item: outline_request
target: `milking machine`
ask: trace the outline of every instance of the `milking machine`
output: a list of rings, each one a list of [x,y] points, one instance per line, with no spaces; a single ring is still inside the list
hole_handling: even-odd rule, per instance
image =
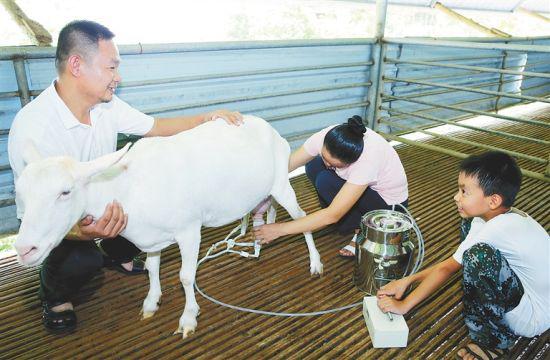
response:
[[[383,286],[391,281],[400,279],[414,273],[420,268],[424,255],[424,242],[420,231],[414,220],[406,208],[402,206],[404,213],[393,210],[377,210],[369,212],[362,217],[360,225],[361,229],[356,242],[356,251],[353,281],[357,288],[370,296],[363,298],[363,313],[371,338],[374,347],[406,347],[408,336],[408,328],[402,315],[388,313],[384,314],[377,305],[376,296],[372,296]],[[413,240],[416,236],[416,248]]]

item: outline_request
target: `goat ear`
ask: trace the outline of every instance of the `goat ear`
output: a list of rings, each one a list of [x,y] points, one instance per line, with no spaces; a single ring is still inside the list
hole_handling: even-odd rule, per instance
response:
[[[38,151],[35,144],[32,140],[29,139],[24,142],[22,152],[22,157],[25,163],[28,164],[42,160],[43,158],[39,152]]]
[[[123,148],[113,153],[109,154],[88,162],[83,162],[78,164],[77,171],[77,177],[81,179],[89,178],[107,169],[115,164],[122,159],[122,157],[126,154],[128,150],[132,143],[127,143]]]

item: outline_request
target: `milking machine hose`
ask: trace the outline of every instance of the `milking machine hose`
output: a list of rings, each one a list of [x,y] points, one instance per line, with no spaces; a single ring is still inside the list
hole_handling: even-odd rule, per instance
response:
[[[273,312],[241,307],[225,303],[214,298],[204,293],[199,287],[196,280],[195,281],[194,286],[198,293],[205,298],[216,304],[239,311],[265,315],[287,317],[296,317],[317,316],[347,310],[362,305],[362,302],[351,304],[346,306],[313,312],[296,313],[278,312]],[[424,255],[424,242],[419,227],[407,208],[400,204],[397,204],[404,209],[412,221],[412,225],[417,235],[419,245],[418,250],[417,259],[414,266],[409,275],[414,274],[420,267],[423,261]],[[197,273],[199,267],[207,258],[206,256],[197,263]]]

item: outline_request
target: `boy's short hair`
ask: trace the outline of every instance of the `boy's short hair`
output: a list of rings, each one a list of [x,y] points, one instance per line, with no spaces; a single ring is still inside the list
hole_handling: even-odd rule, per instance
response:
[[[464,175],[477,178],[478,183],[486,197],[495,194],[501,195],[503,201],[502,206],[509,207],[513,206],[516,196],[519,191],[521,185],[522,177],[521,171],[516,162],[512,157],[504,153],[496,151],[491,151],[476,155],[472,155],[462,161],[459,168]]]
[[[59,35],[57,45],[55,63],[58,73],[60,73],[64,70],[67,60],[72,54],[77,53],[85,58],[89,57],[93,51],[97,50],[99,40],[111,40],[115,35],[106,27],[96,22],[85,20],[77,20],[71,22],[64,26]]]

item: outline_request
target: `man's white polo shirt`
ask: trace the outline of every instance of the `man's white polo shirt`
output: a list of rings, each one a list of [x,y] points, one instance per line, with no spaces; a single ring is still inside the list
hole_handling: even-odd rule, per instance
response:
[[[93,107],[90,113],[91,125],[82,124],[75,117],[59,96],[55,88],[54,82],[37,97],[18,112],[11,127],[8,140],[9,161],[16,181],[26,165],[23,160],[22,155],[23,146],[29,139],[33,141],[41,155],[45,157],[68,155],[80,161],[88,161],[116,151],[117,137],[119,133],[138,135],[144,135],[152,129],[154,122],[154,118],[140,112],[115,96],[110,102],[99,104]],[[21,218],[24,211],[21,204],[17,204],[17,217]]]

